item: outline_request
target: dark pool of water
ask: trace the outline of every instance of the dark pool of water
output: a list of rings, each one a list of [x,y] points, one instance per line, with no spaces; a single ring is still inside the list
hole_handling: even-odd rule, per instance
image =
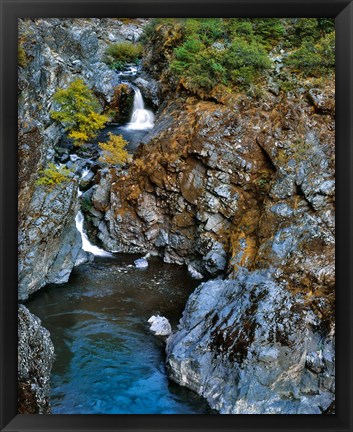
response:
[[[68,283],[61,285],[49,285],[33,296],[26,304],[30,311],[40,317],[44,326],[49,329],[55,347],[56,357],[53,368],[51,384],[52,388],[51,399],[53,413],[62,414],[197,414],[212,413],[205,401],[194,393],[169,381],[165,369],[164,343],[150,332],[147,320],[151,315],[159,313],[168,318],[174,328],[177,324],[188,297],[197,284],[189,276],[185,268],[178,266],[165,264],[156,258],[151,259],[149,269],[138,269],[131,266],[136,256],[127,255],[114,258],[96,258],[94,263],[85,264],[75,269]]]
[[[108,132],[112,133],[115,135],[122,135],[123,137],[128,143],[126,147],[127,151],[131,153],[134,153],[141,142],[146,135],[150,130],[130,130],[126,128],[126,125],[109,125],[104,128],[97,136],[94,140],[95,143],[102,142],[107,142],[109,139]]]

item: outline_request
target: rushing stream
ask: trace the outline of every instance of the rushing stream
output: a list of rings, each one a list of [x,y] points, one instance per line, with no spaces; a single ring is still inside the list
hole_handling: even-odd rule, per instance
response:
[[[165,264],[156,258],[151,258],[149,268],[141,270],[133,266],[135,255],[121,255],[114,258],[95,258],[95,261],[75,268],[68,283],[61,285],[50,285],[32,296],[27,305],[32,312],[41,318],[43,324],[51,333],[56,353],[51,382],[52,389],[51,398],[53,414],[135,414],[139,413],[162,414],[194,414],[211,413],[205,401],[194,393],[169,381],[166,374],[165,365],[164,342],[150,332],[147,321],[151,315],[158,313],[168,318],[175,329],[187,299],[197,282],[191,279],[184,267]]]

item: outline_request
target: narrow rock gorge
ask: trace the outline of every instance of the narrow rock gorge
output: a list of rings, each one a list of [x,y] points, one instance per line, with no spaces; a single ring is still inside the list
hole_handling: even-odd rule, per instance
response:
[[[67,283],[74,268],[93,259],[90,253],[82,248],[81,234],[76,229],[75,216],[82,211],[89,240],[110,253],[156,255],[166,263],[187,266],[190,274],[201,282],[188,299],[180,322],[166,341],[166,364],[170,379],[204,397],[211,408],[222,414],[334,414],[335,390],[335,112],[334,65],[319,56],[332,45],[333,23],[314,19],[202,20],[37,19],[19,21],[20,41],[26,60],[19,68],[19,301],[23,301],[46,285]],[[135,145],[129,142],[129,123],[123,127],[130,153],[122,163],[102,163],[96,140],[75,147],[62,124],[53,120],[50,112],[59,108],[54,96],[57,90],[68,86],[76,77],[84,80],[99,102],[99,112],[108,116],[108,128],[128,122],[133,109],[133,98],[139,88],[152,119]],[[19,362],[33,362],[27,339],[35,327],[39,366],[33,365],[35,373],[22,370],[19,376],[21,384],[20,411],[48,413],[48,381],[54,352],[48,335],[26,308],[20,305],[20,331],[22,335]],[[134,64],[109,66],[104,54],[112,44],[129,43],[135,46],[143,41],[142,58]],[[53,162],[66,166],[69,180],[47,187],[38,181],[44,168]],[[300,74],[300,61],[306,54],[304,40],[310,32],[313,64]],[[190,54],[205,66],[199,76]],[[31,384],[37,378],[34,394]],[[34,398],[38,408],[30,407]],[[210,67],[209,76],[201,75]]]
[[[83,251],[81,237],[76,228],[75,219],[79,206],[77,198],[79,177],[73,173],[71,182],[59,183],[49,189],[36,183],[40,175],[40,171],[50,162],[54,162],[60,142],[64,135],[64,128],[49,117],[53,102],[53,95],[57,89],[66,85],[76,77],[83,77],[93,87],[103,106],[111,101],[119,81],[116,74],[102,60],[103,52],[109,42],[135,40],[141,33],[143,20],[125,25],[120,21],[112,19],[102,20],[60,19],[38,20],[19,20],[19,29],[18,122],[18,171],[19,251],[18,260],[19,282],[18,295],[20,301],[26,300],[32,294],[49,283],[62,283],[67,281],[74,266],[88,260],[87,253]],[[25,395],[19,394],[20,412],[45,412],[43,402],[39,402],[39,411],[32,404],[31,399],[37,399],[37,389],[32,392],[31,379],[27,377]],[[44,349],[37,355],[48,365],[40,371],[43,380],[49,381],[51,360],[47,357]],[[19,362],[33,362],[33,354],[28,349],[19,351]],[[47,405],[49,388],[47,384],[41,388]],[[31,328],[26,329],[26,320],[23,324],[19,323],[19,332],[31,332]],[[19,379],[23,380],[27,376],[19,374]]]

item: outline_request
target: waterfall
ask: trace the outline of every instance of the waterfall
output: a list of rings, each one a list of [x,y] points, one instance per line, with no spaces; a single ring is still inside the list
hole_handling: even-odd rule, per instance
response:
[[[89,252],[96,256],[112,257],[114,256],[110,253],[105,251],[96,246],[91,244],[86,233],[84,231],[83,227],[84,219],[83,215],[81,211],[79,211],[76,216],[75,218],[76,226],[77,230],[80,232],[82,240],[82,249],[87,252]]]
[[[114,255],[110,253],[103,250],[96,246],[91,244],[86,233],[85,234],[83,226],[84,222],[84,217],[81,211],[78,212],[75,218],[76,226],[77,229],[81,235],[82,243],[82,249],[87,252],[89,252],[96,256],[109,257],[113,257]],[[83,170],[81,175],[81,179],[91,171],[87,168]],[[78,197],[82,196],[82,191],[78,190]]]
[[[144,109],[144,104],[142,95],[139,89],[135,87],[132,87],[135,93],[134,97],[133,106],[133,111],[131,119],[129,123],[127,124],[126,129],[131,130],[144,130],[153,128],[154,124],[154,115],[152,111]]]

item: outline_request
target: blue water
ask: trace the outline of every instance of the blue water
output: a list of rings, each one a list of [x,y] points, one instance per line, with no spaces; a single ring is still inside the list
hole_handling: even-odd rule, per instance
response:
[[[42,320],[43,325],[49,329],[55,346],[56,358],[53,368],[51,384],[52,388],[51,397],[52,410],[54,414],[197,414],[212,413],[204,399],[192,392],[169,381],[165,367],[164,341],[151,334],[147,320],[151,315],[159,313],[167,317],[175,329],[188,297],[197,284],[189,276],[183,267],[164,264],[157,258],[151,259],[149,269],[138,269],[132,266],[135,256],[126,255],[113,258],[96,258],[94,263],[86,264],[76,268],[67,284],[48,286],[33,296],[27,303],[27,307]]]

